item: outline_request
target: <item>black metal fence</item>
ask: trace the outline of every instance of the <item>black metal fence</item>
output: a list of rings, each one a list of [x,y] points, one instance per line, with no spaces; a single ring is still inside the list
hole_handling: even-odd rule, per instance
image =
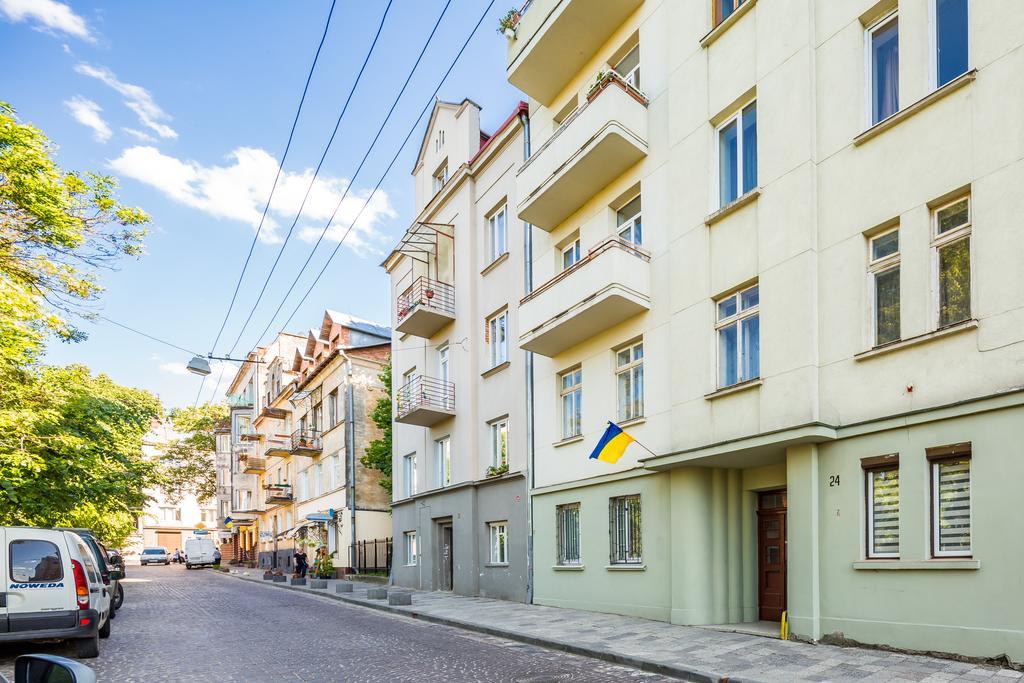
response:
[[[379,573],[390,574],[393,552],[392,538],[356,541],[356,568],[359,573]]]

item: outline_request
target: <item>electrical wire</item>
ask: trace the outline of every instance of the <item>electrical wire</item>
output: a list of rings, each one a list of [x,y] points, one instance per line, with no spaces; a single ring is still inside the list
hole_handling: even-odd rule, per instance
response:
[[[336,4],[336,0],[332,1],[325,23],[323,32],[312,63],[310,67],[282,157],[278,167],[272,187],[255,234],[252,241],[230,301],[229,306],[211,349],[215,348],[224,330],[237,299],[241,284],[252,256],[266,217],[283,168],[290,149],[297,124],[321,50],[325,41]]]
[[[98,313],[96,317],[114,325],[172,348],[194,355],[203,355],[195,351],[183,347],[160,338],[141,331],[107,317]]]

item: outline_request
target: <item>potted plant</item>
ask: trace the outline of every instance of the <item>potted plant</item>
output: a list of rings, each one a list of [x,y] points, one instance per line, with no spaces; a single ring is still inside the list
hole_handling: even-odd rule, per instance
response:
[[[486,477],[494,477],[503,475],[509,473],[509,465],[506,463],[499,466],[489,466],[486,471]]]
[[[498,32],[504,34],[507,39],[511,40],[516,37],[516,31],[520,18],[520,12],[516,9],[510,9],[500,18],[499,23]]]

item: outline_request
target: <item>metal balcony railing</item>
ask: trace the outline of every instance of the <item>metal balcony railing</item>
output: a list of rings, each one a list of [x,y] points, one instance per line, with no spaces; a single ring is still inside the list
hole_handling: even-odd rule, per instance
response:
[[[293,496],[290,485],[284,484],[270,484],[263,487],[265,491],[265,500],[268,505],[292,502]]]
[[[320,430],[308,429],[299,429],[294,431],[291,436],[291,448],[292,452],[303,451],[322,451],[322,441]]]
[[[451,284],[421,276],[397,298],[397,318],[399,324],[419,307],[426,306],[443,312],[451,316],[455,316],[455,288]]]
[[[455,387],[452,382],[423,376],[416,376],[397,391],[397,416],[401,418],[415,411],[422,409],[435,409],[445,411],[453,411],[455,406]]]

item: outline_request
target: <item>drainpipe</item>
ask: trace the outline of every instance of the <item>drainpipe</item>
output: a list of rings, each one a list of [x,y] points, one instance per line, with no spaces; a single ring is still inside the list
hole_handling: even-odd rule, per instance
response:
[[[352,363],[350,359],[346,359],[346,421],[345,426],[347,465],[348,470],[346,503],[350,510],[350,532],[351,536],[350,549],[350,567],[355,571],[357,565],[356,548],[356,456],[355,451],[354,396]]]
[[[527,526],[528,530],[527,543],[527,603],[532,605],[534,590],[534,562],[533,503],[531,492],[534,485],[535,435],[534,392],[534,353],[526,352],[525,366],[526,378],[526,437],[528,462],[527,467]],[[533,285],[532,258],[532,225],[523,221],[524,239],[524,290],[526,294],[532,293]],[[523,149],[524,162],[531,157],[530,123],[528,113],[522,112],[520,116],[524,136]]]

